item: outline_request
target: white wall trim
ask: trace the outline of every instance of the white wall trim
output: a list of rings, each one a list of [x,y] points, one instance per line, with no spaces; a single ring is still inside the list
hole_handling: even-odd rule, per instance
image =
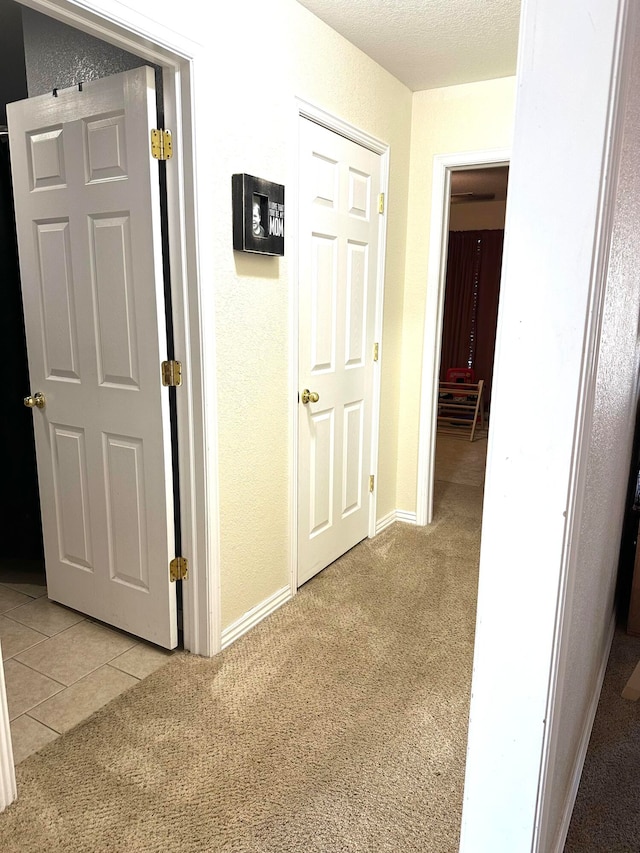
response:
[[[379,231],[379,248],[376,284],[375,339],[380,345],[378,362],[373,364],[372,401],[372,422],[370,472],[377,478],[378,465],[381,382],[384,281],[386,254],[386,243],[390,149],[388,144],[324,109],[301,98],[295,98],[292,137],[298,141],[300,118],[306,118],[380,155],[380,170],[381,190],[385,195],[385,212],[378,217]],[[290,182],[294,190],[294,208],[296,227],[288,232],[296,235],[293,240],[289,300],[289,357],[290,361],[289,378],[290,415],[289,420],[289,469],[291,473],[289,488],[290,505],[289,568],[291,591],[294,595],[297,590],[298,560],[298,479],[299,367],[298,363],[299,343],[299,278],[297,226],[298,220],[298,194],[299,146],[297,143]],[[377,489],[370,495],[368,537],[374,537],[378,531],[376,522]]]
[[[508,165],[511,157],[510,149],[503,148],[439,155],[434,156],[433,170],[431,215],[425,313],[419,432],[416,511],[417,524],[424,525],[431,523],[433,515],[433,490],[435,466],[435,440],[437,421],[437,393],[442,335],[448,237],[450,182],[451,172],[466,169]]]
[[[221,640],[221,648],[224,649],[228,647],[240,637],[292,598],[291,588],[287,585],[247,612],[241,617],[225,629],[223,630]]]
[[[388,527],[397,522],[414,525],[417,524],[415,512],[404,511],[400,510],[393,510],[377,521],[375,531],[376,535],[380,533]]]
[[[392,525],[397,519],[395,509],[376,521],[376,536],[388,527]]]
[[[8,707],[3,666],[0,663],[0,813],[17,798],[17,791],[12,748]],[[0,646],[0,661],[2,660]]]
[[[168,111],[174,123],[174,158],[168,171],[172,288],[176,350],[187,368],[183,370],[183,386],[177,396],[178,406],[183,556],[190,558],[190,580],[184,587],[184,645],[191,652],[206,656],[214,655],[220,648],[219,539],[216,384],[215,377],[215,334],[212,323],[214,301],[201,290],[200,280],[211,277],[210,270],[204,270],[199,250],[199,234],[206,235],[213,213],[208,202],[196,201],[196,142],[193,115],[196,110],[193,81],[195,60],[204,68],[206,61],[201,47],[116,0],[18,0],[24,5],[162,66],[168,93]],[[207,329],[203,329],[204,299],[210,300],[206,309]]]
[[[592,698],[587,712],[571,778],[571,783],[565,800],[561,822],[556,839],[551,848],[551,853],[563,853],[584,765],[606,671],[614,635],[616,622],[615,612],[611,618],[604,650],[597,677]]]
[[[417,525],[417,517],[415,512],[399,510],[396,510],[396,520],[400,522],[408,524]]]
[[[304,117],[380,155],[388,154],[389,145],[383,141],[362,130],[349,122],[335,115],[312,103],[300,98],[296,98],[298,117]]]

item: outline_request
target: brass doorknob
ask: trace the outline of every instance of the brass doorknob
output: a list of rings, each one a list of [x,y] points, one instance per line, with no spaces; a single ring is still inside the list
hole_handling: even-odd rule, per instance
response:
[[[37,392],[33,395],[24,398],[23,402],[25,406],[31,408],[35,407],[40,408],[44,408],[46,403],[45,396],[41,392]]]
[[[309,389],[304,389],[302,392],[301,399],[302,403],[306,405],[307,403],[312,402],[314,403],[319,401],[319,395],[315,392],[310,392]]]

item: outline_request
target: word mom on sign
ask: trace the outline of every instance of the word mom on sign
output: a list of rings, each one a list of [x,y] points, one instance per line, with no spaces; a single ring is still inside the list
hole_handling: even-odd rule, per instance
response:
[[[284,204],[282,204],[269,200],[268,225],[268,232],[270,236],[284,237]]]

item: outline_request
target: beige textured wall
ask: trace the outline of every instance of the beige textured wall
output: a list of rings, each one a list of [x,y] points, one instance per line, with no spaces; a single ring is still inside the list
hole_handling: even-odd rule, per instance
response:
[[[450,210],[449,230],[464,231],[468,230],[499,229],[504,228],[506,205],[506,201],[487,201],[451,205]]]
[[[406,269],[402,333],[402,368],[401,372],[396,509],[415,513],[421,372],[429,240],[433,161],[434,156],[476,150],[507,147],[511,145],[515,91],[515,77],[494,80],[414,93],[411,142],[411,164],[408,218]]]
[[[269,4],[254,1],[228,5],[216,25],[199,31],[198,38],[211,38],[211,63],[205,83],[211,87],[211,108],[216,118],[211,150],[213,183],[198,190],[214,193],[219,219],[207,250],[214,252],[218,376],[222,626],[227,626],[289,582],[289,297],[296,284],[293,256],[296,139],[296,96],[308,100],[391,144],[382,379],[382,411],[396,411],[400,356],[411,111],[411,92],[293,0],[275,0]],[[231,173],[245,172],[286,184],[287,240],[285,258],[277,259],[233,253],[231,243]],[[395,507],[397,419],[383,416],[380,441],[379,511],[381,515]]]

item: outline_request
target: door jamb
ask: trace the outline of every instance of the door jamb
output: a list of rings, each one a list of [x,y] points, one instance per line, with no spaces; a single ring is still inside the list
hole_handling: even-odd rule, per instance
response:
[[[292,250],[294,273],[290,276],[289,355],[290,442],[289,469],[291,473],[289,488],[290,520],[290,580],[291,596],[297,593],[298,556],[298,434],[299,412],[298,396],[299,380],[298,350],[299,340],[299,265],[297,228],[299,220],[299,146],[297,143],[290,182],[294,191],[295,240]],[[318,106],[300,98],[296,98],[293,139],[299,140],[299,119],[305,118],[380,155],[380,186],[384,197],[388,200],[389,166],[390,145]],[[384,278],[386,252],[387,206],[385,201],[384,212],[378,215],[378,259],[376,279],[374,338],[379,344],[379,360],[373,363],[371,452],[370,457],[370,471],[377,481],[381,385]],[[371,539],[376,535],[377,493],[376,489],[370,494],[368,535]]]
[[[431,523],[433,515],[433,502],[437,416],[437,393],[442,337],[449,217],[449,204],[451,172],[477,168],[509,165],[511,154],[510,148],[501,148],[440,155],[434,156],[428,268],[427,275],[419,431],[417,478],[416,524],[424,526]]]

